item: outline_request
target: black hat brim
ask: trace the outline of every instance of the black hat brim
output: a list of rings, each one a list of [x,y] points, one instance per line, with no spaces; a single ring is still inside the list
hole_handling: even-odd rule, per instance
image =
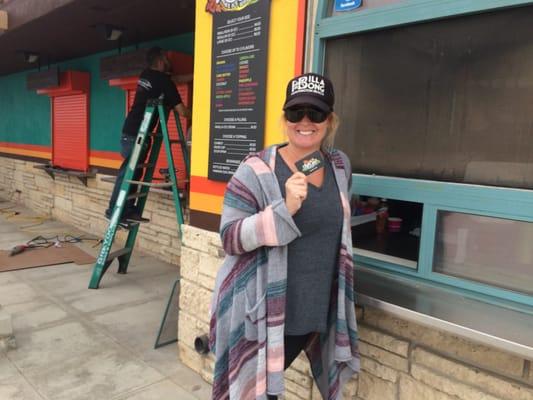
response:
[[[308,96],[303,95],[299,96],[296,96],[288,101],[284,104],[283,111],[294,106],[301,105],[310,105],[315,107],[322,111],[327,112],[331,112],[332,108],[328,104],[314,96]]]

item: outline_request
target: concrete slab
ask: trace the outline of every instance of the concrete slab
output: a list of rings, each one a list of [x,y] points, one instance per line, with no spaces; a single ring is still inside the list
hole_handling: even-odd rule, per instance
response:
[[[72,263],[62,264],[56,265],[25,269],[13,271],[12,272],[14,275],[22,279],[34,282],[41,282],[44,280],[71,274],[79,273],[83,271],[87,271],[91,268],[88,266],[82,266]]]
[[[69,317],[68,313],[58,306],[44,299],[42,300],[8,306],[4,307],[7,312],[11,314],[13,326],[15,332],[22,332],[30,330],[49,324],[60,321]]]
[[[5,400],[44,400],[16,369],[4,355],[0,354],[0,399]]]
[[[45,329],[16,333],[17,344],[18,348],[9,352],[9,359],[23,372],[30,370],[45,370],[57,364],[61,364],[66,361],[78,358],[83,360],[86,355],[100,351],[104,348],[108,349],[113,347],[116,343],[103,334],[89,329],[85,326],[78,322],[68,322],[56,326]]]
[[[19,278],[13,273],[11,272],[3,272],[1,273],[0,274],[0,286],[9,284],[16,283],[20,282]]]
[[[127,273],[127,278],[135,280],[136,283],[145,290],[154,295],[165,297],[169,297],[175,282],[179,277],[179,272],[177,268],[175,268],[154,276],[149,273],[136,274],[134,271],[132,274]]]
[[[111,400],[147,400],[162,399],[197,400],[197,398],[180,387],[170,380],[166,379],[164,381],[157,383],[133,393],[117,397]]]
[[[50,363],[48,368],[33,369],[26,374],[27,379],[47,398],[52,400],[95,400],[110,399],[126,392],[158,382],[164,379],[163,375],[124,352],[111,350],[103,352],[97,352],[82,358],[77,357],[66,360],[61,363]]]
[[[55,296],[62,297],[76,295],[87,291],[92,271],[92,265],[88,267],[86,266],[81,267],[73,264],[68,272],[44,279],[39,282],[40,287]],[[105,277],[106,281],[105,288],[107,289],[115,287],[120,285],[123,276],[108,271]]]
[[[85,289],[85,291],[75,294],[69,294],[64,297],[65,302],[69,303],[72,307],[82,312],[89,312],[100,311],[119,306],[151,300],[154,296],[133,282],[128,285],[124,284],[118,284],[114,285],[110,280],[106,278],[109,273],[109,271],[101,282],[100,289],[94,290]],[[89,283],[89,277],[85,282]]]
[[[159,298],[140,304],[129,307],[121,308],[114,311],[98,315],[93,317],[93,321],[109,332],[122,343],[141,350],[152,349],[154,344],[166,303],[165,299]]]
[[[155,350],[153,346],[173,282],[177,277],[179,268],[139,252],[135,252],[127,275],[116,275],[116,262],[107,273],[99,290],[87,290],[93,265],[80,266],[69,264],[0,273],[0,302],[11,315],[18,347],[0,356],[0,400],[76,400],[80,399],[117,400],[171,399],[190,400],[206,400],[211,398],[209,385],[197,374],[179,362],[176,344],[171,344]],[[28,234],[29,239],[41,234],[46,237],[69,234],[78,235],[84,234],[64,223],[45,221],[26,228],[33,222],[13,217],[8,220],[0,213],[0,239],[8,239],[13,234]],[[79,246],[95,256],[98,250],[92,248],[94,242],[87,241]],[[25,217],[33,214],[22,207],[18,207]]]
[[[171,380],[183,388],[189,393],[193,394],[197,399],[207,400],[211,399],[212,390],[210,385],[205,382],[199,375],[187,367],[180,363],[179,363],[178,367],[179,371],[169,377]]]
[[[0,304],[4,306],[12,304],[22,303],[31,301],[38,297],[38,293],[33,290],[30,286],[24,283],[18,282],[15,282],[2,285],[2,290],[0,290]]]

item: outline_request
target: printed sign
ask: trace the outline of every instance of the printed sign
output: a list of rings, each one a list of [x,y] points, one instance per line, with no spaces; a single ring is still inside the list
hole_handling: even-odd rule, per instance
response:
[[[359,8],[362,4],[362,0],[335,0],[334,8],[334,12],[339,12],[350,11]]]
[[[208,179],[220,181],[228,181],[244,158],[249,154],[261,150],[264,142],[264,131],[267,53],[270,0],[248,1],[246,8],[240,11],[214,13],[213,18],[213,52],[211,82],[211,110]],[[236,3],[238,0],[225,0],[226,3]]]

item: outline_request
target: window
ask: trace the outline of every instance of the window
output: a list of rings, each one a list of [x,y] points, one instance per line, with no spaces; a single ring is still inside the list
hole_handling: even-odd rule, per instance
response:
[[[355,266],[396,273],[437,285],[451,287],[474,297],[481,295],[533,306],[533,212],[533,192],[529,190],[504,188],[359,174],[353,174],[353,190],[357,192],[355,200],[378,203],[380,199],[388,199],[389,216],[402,218],[402,229],[398,232],[386,232],[379,234],[376,230],[376,216],[367,208],[367,214],[354,217],[352,231]]]
[[[533,7],[529,6],[384,30],[367,32],[329,39],[326,44],[325,71],[336,87],[336,110],[342,120],[335,144],[349,155],[355,172],[362,173],[499,186],[533,188],[533,152],[530,145],[533,121]]]
[[[365,2],[366,8],[351,12],[332,13],[332,0],[319,0],[313,45],[313,69],[329,75],[336,87],[336,111],[342,120],[335,144],[350,156],[354,173],[352,189],[357,199],[387,199],[388,203],[415,205],[419,213],[401,219],[421,226],[417,256],[413,257],[390,250],[389,243],[383,246],[382,234],[376,233],[377,221],[371,214],[354,216],[352,224],[357,301],[411,320],[519,354],[533,354],[533,340],[530,334],[533,314],[532,255],[527,243],[531,243],[533,218],[533,156],[532,148],[533,104],[533,1],[509,0],[490,2],[483,0],[416,1],[370,0]]]
[[[389,262],[408,268],[416,269],[418,264],[422,215],[422,205],[418,203],[384,199],[378,199],[374,197],[354,196],[352,207],[356,215],[352,219],[352,237],[355,254],[367,257],[371,257],[382,261]]]
[[[438,211],[436,230],[434,260],[433,267],[435,272],[491,285],[528,294],[533,294],[533,229],[533,223],[478,215],[446,211]]]

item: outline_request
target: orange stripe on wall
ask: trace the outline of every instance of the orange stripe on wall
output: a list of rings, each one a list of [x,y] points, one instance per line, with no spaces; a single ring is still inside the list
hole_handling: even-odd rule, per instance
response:
[[[119,169],[122,162],[123,161],[117,160],[112,160],[96,157],[90,156],[89,161],[90,165],[98,167],[98,166],[108,168],[115,169]]]
[[[4,142],[0,142],[0,152],[10,154],[25,156],[30,157],[47,159],[51,159],[51,146],[34,145],[28,144],[23,144]]]
[[[305,44],[305,34],[306,20],[307,4],[307,0],[299,0],[298,13],[298,17],[297,34],[296,43],[295,66],[295,75],[300,75],[303,71],[304,54]]]
[[[227,183],[223,182],[212,181],[207,178],[199,176],[191,176],[191,192],[201,193],[214,195],[218,196],[222,196],[224,195]]]
[[[90,154],[89,162],[91,166],[97,166],[115,169],[119,169],[123,159],[120,154],[116,152],[104,151],[91,151]]]
[[[93,157],[102,159],[113,160],[117,160],[122,161],[122,157],[118,152],[104,151],[97,151],[91,150],[90,152],[90,156]]]

